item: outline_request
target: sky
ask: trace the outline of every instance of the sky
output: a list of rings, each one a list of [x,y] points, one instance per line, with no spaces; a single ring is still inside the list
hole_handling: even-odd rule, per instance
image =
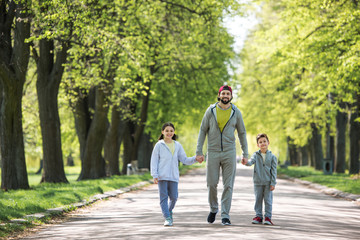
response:
[[[241,53],[240,52],[243,47],[244,42],[250,29],[255,26],[257,22],[255,17],[254,14],[250,14],[252,15],[241,17],[243,16],[239,16],[229,17],[225,18],[225,26],[228,30],[228,31],[234,38],[235,39],[234,48],[237,53]]]
[[[233,46],[236,53],[239,54],[241,51],[244,45],[244,43],[249,32],[257,23],[256,19],[255,14],[250,14],[246,16],[236,16],[226,17],[224,20],[224,25],[228,30],[229,34],[233,36],[235,41]],[[236,73],[240,73],[242,68],[241,67],[240,63],[233,62],[233,63],[236,68]],[[236,100],[238,93],[237,89],[239,89],[242,87],[239,85],[234,88],[233,95]],[[231,71],[231,69],[228,70]],[[228,83],[223,83],[226,84]]]

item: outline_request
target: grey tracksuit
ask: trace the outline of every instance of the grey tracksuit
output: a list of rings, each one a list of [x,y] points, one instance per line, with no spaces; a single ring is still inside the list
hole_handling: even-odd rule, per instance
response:
[[[196,155],[204,155],[202,150],[206,135],[208,135],[208,143],[207,149],[208,153],[207,158],[207,175],[208,199],[210,207],[210,211],[214,213],[218,211],[217,186],[219,181],[220,167],[222,170],[223,185],[224,187],[221,200],[221,218],[230,218],[229,215],[231,204],[233,188],[236,171],[236,148],[234,131],[237,130],[237,131],[244,157],[248,158],[248,152],[245,127],[241,113],[235,105],[231,104],[231,112],[230,117],[223,130],[223,132],[220,131],[216,116],[216,106],[218,102],[209,106],[204,115],[200,128],[197,145]]]
[[[262,202],[265,201],[265,216],[271,219],[272,215],[272,208],[273,194],[270,190],[270,185],[274,186],[276,185],[277,169],[277,159],[270,150],[267,150],[265,157],[265,161],[263,161],[260,150],[253,154],[251,158],[246,165],[249,166],[255,164],[254,169],[253,177],[255,198],[255,204],[254,209],[257,217],[263,218],[262,209]]]

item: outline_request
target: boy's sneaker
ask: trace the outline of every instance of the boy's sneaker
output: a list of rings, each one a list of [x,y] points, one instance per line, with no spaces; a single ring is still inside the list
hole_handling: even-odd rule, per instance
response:
[[[274,225],[271,220],[270,218],[266,217],[265,218],[264,224],[267,225]]]
[[[215,221],[216,215],[218,213],[214,213],[210,212],[208,216],[207,221],[209,223],[213,223]]]
[[[229,219],[227,218],[223,218],[222,221],[222,225],[231,225],[231,223]]]
[[[262,218],[258,217],[254,217],[252,221],[253,224],[262,224]]]
[[[165,219],[164,226],[173,226],[173,223],[171,218],[169,217]]]

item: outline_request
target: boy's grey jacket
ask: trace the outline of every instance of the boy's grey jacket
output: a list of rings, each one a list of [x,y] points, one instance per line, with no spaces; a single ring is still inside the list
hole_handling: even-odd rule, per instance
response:
[[[260,150],[258,150],[251,157],[246,165],[249,166],[255,164],[254,168],[253,181],[255,185],[266,185],[271,184],[269,185],[275,186],[276,184],[277,170],[277,159],[273,153],[269,150],[267,150],[264,163]]]
[[[158,178],[158,180],[165,180],[179,182],[179,169],[178,165],[180,161],[186,165],[191,165],[196,162],[195,156],[191,157],[187,157],[185,152],[182,146],[179,142],[175,141],[175,150],[173,155],[170,150],[164,141],[165,140],[159,140],[155,145],[152,153],[151,160],[151,176],[154,178]]]
[[[231,112],[230,117],[228,121],[223,129],[223,132],[221,132],[217,122],[216,113],[216,107],[217,103],[210,105],[206,111],[202,120],[197,145],[196,155],[204,155],[202,151],[203,146],[205,139],[207,133],[208,135],[208,144],[207,152],[231,151],[236,149],[235,136],[235,129],[237,130],[243,155],[244,157],[248,158],[248,149],[246,135],[246,131],[244,123],[241,112],[235,105],[231,104]]]

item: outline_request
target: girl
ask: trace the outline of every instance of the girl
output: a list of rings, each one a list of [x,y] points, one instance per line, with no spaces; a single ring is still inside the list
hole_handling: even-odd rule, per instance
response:
[[[173,124],[169,122],[163,125],[160,137],[154,147],[151,158],[151,175],[153,178],[155,184],[158,184],[160,199],[160,204],[163,215],[165,219],[164,226],[173,226],[172,210],[174,209],[178,196],[178,189],[179,173],[178,162],[180,161],[186,165],[191,165],[196,162],[195,156],[188,158],[181,144],[176,141],[175,129]]]

